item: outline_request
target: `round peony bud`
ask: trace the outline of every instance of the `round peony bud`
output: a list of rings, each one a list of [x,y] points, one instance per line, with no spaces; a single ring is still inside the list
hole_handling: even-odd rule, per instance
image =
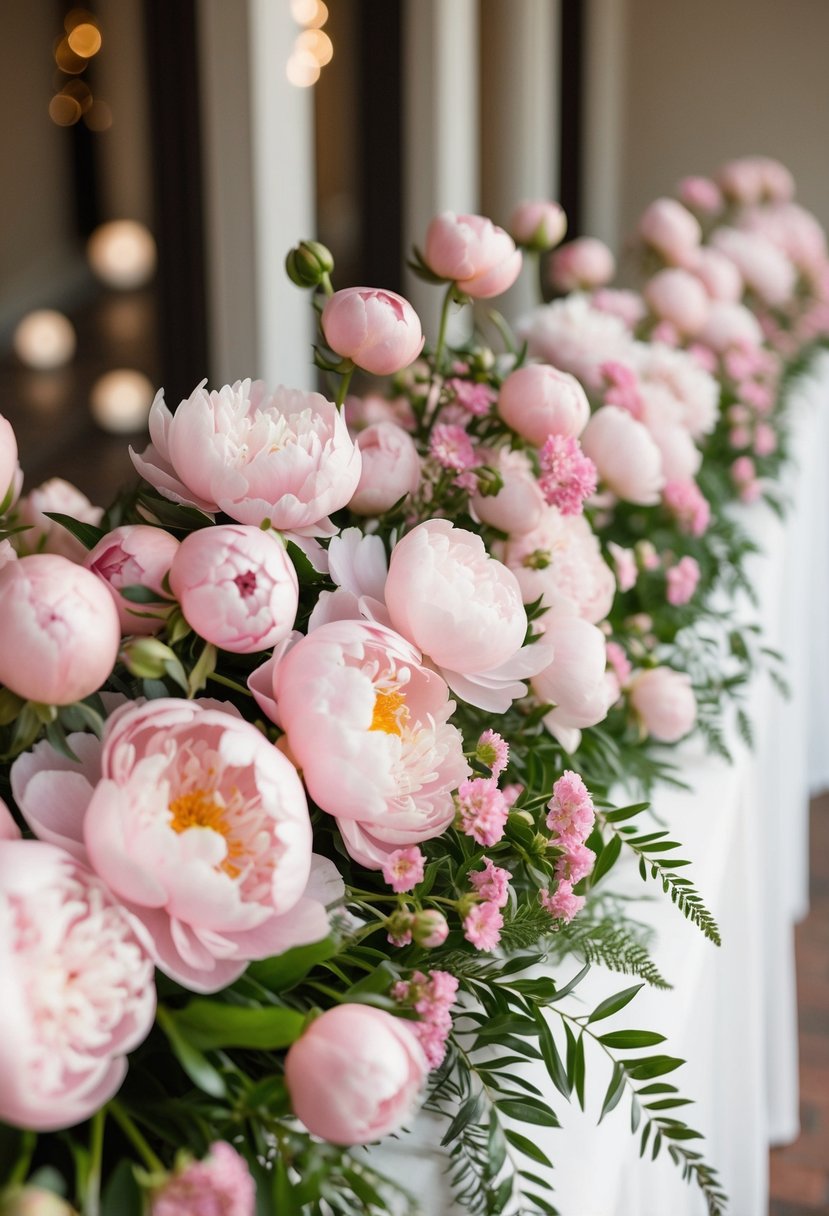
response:
[[[362,469],[360,481],[349,505],[351,510],[359,515],[378,516],[388,510],[404,496],[414,494],[420,485],[421,463],[417,449],[409,434],[393,422],[380,422],[368,426],[358,434],[356,442],[362,456]]]
[[[717,249],[706,246],[698,250],[691,269],[702,284],[711,299],[730,302],[739,302],[742,296],[744,284],[741,274],[733,261]]]
[[[18,509],[20,520],[28,528],[20,536],[20,548],[30,553],[43,552],[58,554],[78,563],[83,562],[86,552],[85,546],[60,523],[49,518],[47,512],[63,513],[81,522],[98,525],[104,510],[93,505],[85,495],[72,484],[60,478],[52,478],[33,490],[20,501]]]
[[[580,617],[555,616],[545,619],[545,640],[552,643],[554,656],[551,665],[532,679],[532,687],[540,701],[554,706],[544,719],[546,727],[569,749],[578,744],[578,735],[573,733],[596,724],[605,718],[609,705],[608,692],[605,680],[606,658],[606,641],[601,630]]]
[[[12,426],[4,416],[0,415],[0,505],[2,505],[14,483],[18,465],[18,449],[15,435]]]
[[[420,321],[412,305],[404,298],[394,292],[362,287],[352,287],[337,292],[327,300],[321,316],[321,325],[326,342],[338,354],[353,361],[356,366],[376,375],[390,375],[408,367],[419,355],[424,343]]]
[[[342,1004],[322,1013],[289,1049],[285,1061],[285,1078],[295,1114],[311,1133],[338,1145],[368,1144],[399,1129],[414,1113],[428,1070],[427,1060],[415,1035],[406,1022],[386,1012],[363,1004]]]
[[[739,303],[722,300],[714,300],[711,305],[706,323],[698,335],[698,340],[719,354],[725,353],[729,348],[747,346],[760,347],[763,341],[762,330],[754,314],[745,306]]]
[[[186,536],[175,554],[170,571],[170,584],[187,621],[198,635],[222,649],[237,653],[255,653],[271,648],[288,635],[293,627],[298,607],[298,581],[296,572],[283,543],[274,534],[249,525],[231,524],[202,529]]]
[[[502,482],[501,487],[495,495],[476,494],[469,500],[478,519],[507,534],[519,534],[533,529],[538,523],[545,506],[545,501],[528,455],[521,450],[505,447],[493,452],[482,452],[486,465],[495,469]]]
[[[416,913],[413,920],[411,932],[414,943],[423,948],[436,948],[444,943],[449,933],[449,925],[444,915],[436,909],[425,909]]]
[[[638,717],[644,733],[661,742],[674,743],[690,732],[696,720],[696,701],[689,675],[667,667],[658,667],[636,674],[630,686],[630,703]]]
[[[159,610],[167,596],[162,585],[179,546],[178,540],[161,528],[144,525],[123,525],[106,534],[85,557],[83,564],[100,578],[111,591],[117,610],[123,634],[146,635],[158,632],[164,625],[166,613]],[[159,606],[133,603],[122,596],[119,591],[126,586],[142,586],[159,594]]]
[[[10,562],[0,569],[0,614],[4,623],[0,636],[0,682],[25,699],[52,705],[68,705],[97,691],[109,676],[116,662],[120,637],[119,617],[110,592],[94,574],[59,555],[35,554]]]
[[[659,499],[659,493],[664,483],[660,450],[646,427],[621,408],[610,405],[601,408],[593,415],[582,436],[582,449],[595,464],[601,479],[609,489],[621,499],[642,505],[655,504]]]
[[[566,244],[553,255],[550,264],[550,281],[557,290],[564,293],[579,290],[592,290],[603,287],[614,278],[616,267],[615,258],[605,243],[593,237],[580,237]]]
[[[716,215],[723,207],[723,196],[718,186],[712,179],[701,176],[689,176],[680,180],[677,186],[677,193],[682,204],[691,210],[706,216]]]
[[[206,1157],[199,1161],[188,1161],[152,1193],[149,1216],[254,1216],[256,1208],[256,1187],[247,1163],[231,1145],[223,1141],[212,1143]]]
[[[689,266],[701,241],[701,229],[697,220],[681,203],[669,198],[658,198],[647,207],[640,218],[638,230],[641,238],[671,265]]]
[[[550,434],[578,437],[584,429],[590,416],[590,407],[585,391],[575,377],[547,364],[530,364],[511,373],[502,384],[497,407],[502,420],[520,435],[540,448]]]
[[[643,288],[643,295],[653,313],[659,318],[672,324],[685,336],[694,336],[705,324],[709,311],[709,299],[705,287],[692,273],[680,268],[666,268],[656,273]]]
[[[286,271],[292,282],[301,287],[312,288],[319,286],[334,269],[334,261],[333,256],[326,246],[314,240],[303,240],[286,255]]]
[[[523,201],[513,210],[509,223],[509,230],[518,245],[537,252],[544,252],[557,246],[564,238],[567,228],[567,216],[559,203],[547,200]]]
[[[128,918],[103,884],[61,848],[37,840],[0,840],[0,967],[3,977],[3,1033],[0,1037],[0,1118],[13,1125],[43,1131],[69,1127],[86,1120],[117,1092],[127,1071],[126,1055],[148,1035],[156,1013],[153,967],[138,942]]]
[[[76,1216],[75,1210],[67,1202],[54,1192],[37,1186],[27,1186],[4,1192],[0,1197],[0,1216]]]
[[[461,291],[473,298],[490,298],[505,292],[515,282],[521,269],[522,257],[511,236],[487,218],[475,215],[458,215],[448,210],[435,217],[431,222],[427,231],[425,245],[425,260],[429,268],[439,277],[456,283]]]

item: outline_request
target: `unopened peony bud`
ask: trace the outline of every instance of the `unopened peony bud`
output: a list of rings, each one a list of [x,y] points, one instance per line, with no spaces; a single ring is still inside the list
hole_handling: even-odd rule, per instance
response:
[[[317,241],[305,240],[289,251],[286,257],[286,271],[292,282],[301,287],[312,288],[319,286],[334,269],[334,259],[327,247]]]
[[[128,641],[121,651],[121,660],[133,676],[142,679],[160,679],[167,673],[167,663],[178,662],[177,657],[171,648],[159,640],[151,637],[138,637]]]
[[[553,248],[563,240],[567,230],[567,217],[559,203],[545,200],[523,202],[514,209],[509,224],[509,229],[516,243],[530,250],[544,252]]]
[[[412,927],[412,937],[415,944],[424,948],[434,948],[443,944],[448,936],[449,928],[447,921],[440,911],[428,909],[416,913]]]
[[[40,1187],[28,1186],[6,1192],[0,1198],[0,1216],[75,1216],[75,1210],[62,1198],[53,1192]]]

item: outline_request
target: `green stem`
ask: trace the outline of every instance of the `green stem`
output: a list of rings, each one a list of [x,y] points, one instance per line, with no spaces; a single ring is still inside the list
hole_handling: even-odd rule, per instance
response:
[[[12,1190],[15,1186],[23,1184],[28,1174],[32,1158],[37,1142],[37,1135],[31,1131],[27,1131],[22,1134],[22,1145],[14,1168],[7,1178],[8,1189]]]
[[[334,293],[334,288],[329,273],[325,272],[321,277],[320,284],[326,296],[330,298]]]
[[[446,343],[446,333],[450,308],[454,299],[456,286],[453,281],[448,287],[444,297],[440,319],[437,343],[434,356],[435,368],[440,373],[443,354]]]
[[[106,1108],[102,1108],[94,1114],[91,1122],[89,1162],[82,1204],[82,1209],[84,1216],[99,1216],[100,1210],[100,1194],[103,1154],[104,1130],[106,1119]]]
[[[249,690],[235,681],[216,672],[213,672],[208,675],[207,679],[218,683],[248,697],[252,698],[253,694]]]
[[[159,1157],[154,1152],[132,1119],[118,1102],[114,1100],[109,1103],[107,1108],[141,1157],[144,1163],[152,1173],[162,1174],[166,1173],[165,1168]]]
[[[354,372],[354,364],[343,374],[337,393],[336,400],[336,404],[338,408],[342,407]]]

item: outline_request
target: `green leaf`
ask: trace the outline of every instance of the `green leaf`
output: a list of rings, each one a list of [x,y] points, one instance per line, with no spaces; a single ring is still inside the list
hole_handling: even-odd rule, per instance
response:
[[[100,1212],[102,1216],[143,1216],[143,1199],[141,1190],[136,1180],[132,1163],[123,1159],[116,1167],[108,1181],[102,1195]]]
[[[626,1087],[626,1076],[624,1070],[617,1061],[614,1065],[612,1075],[605,1096],[598,1122],[600,1123],[606,1114],[612,1111],[620,1101]]]
[[[664,1075],[680,1067],[685,1061],[681,1059],[667,1056],[655,1056],[642,1059],[629,1059],[621,1061],[633,1079],[638,1080],[644,1080]]]
[[[583,1033],[579,1035],[576,1043],[574,1065],[574,1085],[580,1108],[584,1111],[585,1073],[584,1036]]]
[[[473,1095],[466,1100],[450,1123],[448,1128],[441,1141],[442,1146],[452,1143],[460,1134],[466,1128],[477,1120],[482,1103],[482,1094]]]
[[[385,994],[398,977],[397,973],[388,961],[384,961],[376,968],[350,987],[343,995],[343,1000],[347,1001],[365,995]]]
[[[504,1128],[504,1134],[509,1144],[523,1154],[540,1165],[553,1168],[551,1161],[535,1142],[521,1134],[509,1128]]]
[[[106,534],[104,530],[93,525],[79,521],[68,515],[58,512],[52,512],[46,511],[45,515],[63,527],[84,545],[87,550],[91,550]]]
[[[539,1030],[539,1045],[548,1074],[556,1087],[563,1096],[569,1099],[572,1089],[568,1076],[550,1028],[541,1009],[534,1009],[533,1015]]]
[[[603,1000],[593,1011],[588,1018],[588,1024],[593,1023],[608,1017],[619,1011],[632,1001],[638,992],[645,986],[642,982]]]
[[[158,604],[164,602],[168,598],[159,594],[158,590],[139,584],[130,584],[119,589],[120,594],[127,600],[132,603],[141,604]]]
[[[651,803],[641,803],[602,812],[603,816],[608,822],[617,823],[627,820],[649,809]]]
[[[596,863],[590,877],[590,887],[595,886],[600,880],[612,867],[620,856],[622,845],[620,837],[614,835],[605,845],[598,856]]]
[[[293,948],[279,955],[252,964],[249,969],[250,974],[271,992],[278,993],[288,991],[302,981],[315,966],[333,957],[338,952],[338,945],[334,937],[328,937],[318,942]]]
[[[551,999],[550,1003],[557,1002],[572,992],[587,974],[591,968],[589,962],[563,987],[556,992],[555,997]]]
[[[615,1049],[633,1049],[654,1046],[666,1041],[664,1036],[655,1032],[632,1030],[626,1031],[616,1031],[600,1036],[599,1040],[604,1046]]]
[[[167,1037],[174,1054],[185,1072],[192,1082],[204,1092],[215,1098],[224,1098],[227,1092],[223,1077],[207,1058],[184,1037],[173,1018],[165,1008],[160,1006],[157,1011],[157,1020]]]
[[[506,1159],[507,1151],[505,1138],[494,1110],[490,1116],[487,1147],[488,1155],[488,1167],[490,1176],[494,1178],[498,1176]]]
[[[551,1127],[559,1127],[560,1123],[555,1113],[550,1107],[540,1100],[528,1096],[520,1099],[498,1099],[495,1103],[496,1108],[506,1115],[522,1122]]]
[[[306,1020],[305,1015],[295,1010],[276,1006],[250,1007],[230,1005],[222,1002],[196,998],[182,1009],[168,1015],[173,1019],[178,1030],[192,1046],[204,1050],[233,1047],[269,1051],[289,1046],[300,1036]]]

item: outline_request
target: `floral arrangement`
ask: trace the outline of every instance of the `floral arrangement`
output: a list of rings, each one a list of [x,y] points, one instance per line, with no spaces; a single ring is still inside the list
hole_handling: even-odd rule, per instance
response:
[[[642,294],[611,287],[615,259],[597,240],[562,242],[567,222],[555,203],[522,204],[506,232],[480,216],[438,215],[411,265],[445,292],[440,333],[428,349],[412,305],[389,290],[333,287],[331,254],[310,240],[288,254],[288,274],[313,297],[325,394],[243,381],[212,392],[203,383],[172,413],[159,392],[150,415],[150,446],[131,455],[142,482],[103,512],[63,482],[22,493],[14,431],[1,419],[0,737],[6,805],[0,806],[0,937],[4,982],[0,1075],[0,1211],[90,1216],[417,1211],[416,1201],[360,1149],[410,1125],[421,1105],[442,1117],[457,1203],[467,1213],[555,1213],[546,1130],[558,1126],[553,1104],[515,1068],[540,1060],[560,1097],[584,1103],[587,1041],[613,1060],[601,1116],[628,1098],[641,1151],[666,1151],[719,1214],[726,1198],[678,1110],[686,1103],[668,1077],[680,1066],[655,1030],[604,1030],[601,1021],[627,1007],[643,984],[668,985],[649,957],[647,937],[607,881],[623,855],[716,944],[719,930],[645,801],[616,807],[613,799],[680,778],[668,749],[699,724],[716,746],[724,691],[738,695],[763,640],[729,626],[730,666],[722,667],[723,592],[739,587],[748,543],[731,503],[775,494],[774,478],[785,453],[785,380],[828,326],[829,276],[823,232],[791,199],[790,178],[775,161],[732,162],[715,181],[690,178],[641,218]],[[519,323],[517,341],[495,312],[460,346],[446,342],[450,310],[501,295],[519,275],[524,253],[543,256],[545,277],[561,295]],[[637,979],[579,1017],[560,1004],[596,962]]]

